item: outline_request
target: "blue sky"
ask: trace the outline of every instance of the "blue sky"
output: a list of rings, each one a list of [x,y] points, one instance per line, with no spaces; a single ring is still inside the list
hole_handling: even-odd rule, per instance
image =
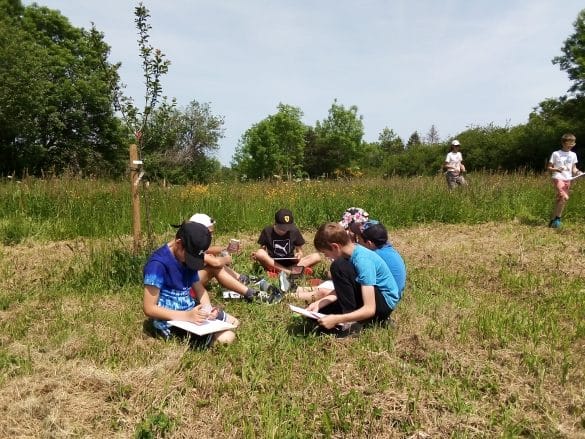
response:
[[[434,124],[442,140],[454,135],[473,125],[524,123],[533,107],[546,98],[562,96],[570,86],[566,73],[551,63],[551,59],[560,54],[563,41],[573,33],[573,24],[579,11],[585,7],[582,0],[369,0],[288,0],[207,0],[153,0],[142,2],[151,12],[151,44],[164,52],[172,64],[163,81],[164,95],[176,98],[181,108],[193,100],[209,103],[213,114],[225,116],[225,134],[216,157],[224,164],[229,164],[241,135],[254,124],[274,113],[279,102],[299,107],[304,113],[303,122],[312,125],[325,118],[334,99],[345,106],[356,105],[363,118],[366,141],[376,141],[384,127],[391,128],[406,141],[415,130],[423,137]],[[60,11],[74,26],[88,28],[93,21],[111,47],[110,62],[122,62],[121,77],[140,108],[144,87],[137,47],[134,8],[139,2],[119,0],[43,0],[35,3]]]

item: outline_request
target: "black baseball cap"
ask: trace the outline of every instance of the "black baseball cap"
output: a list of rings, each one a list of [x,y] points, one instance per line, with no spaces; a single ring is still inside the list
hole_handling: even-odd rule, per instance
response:
[[[203,259],[205,252],[209,247],[211,243],[211,234],[208,229],[202,224],[194,222],[183,222],[179,227],[176,234],[176,239],[181,239],[185,252],[185,263],[188,268],[195,271],[202,269],[204,265]]]
[[[275,215],[275,223],[279,229],[283,230],[288,231],[295,229],[294,220],[292,212],[288,209],[282,209],[278,210]]]
[[[388,234],[386,228],[382,224],[378,223],[374,223],[366,222],[361,231],[361,235],[365,241],[371,241],[377,248],[384,246],[388,241]]]

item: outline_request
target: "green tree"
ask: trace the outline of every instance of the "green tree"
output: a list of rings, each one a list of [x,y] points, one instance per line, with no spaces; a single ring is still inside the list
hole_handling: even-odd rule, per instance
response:
[[[232,161],[232,166],[249,178],[255,179],[264,178],[275,175],[292,177],[301,173],[303,169],[303,159],[306,127],[301,120],[303,113],[299,108],[280,103],[276,114],[270,116],[256,124],[246,131],[241,138]]]
[[[6,1],[0,4],[0,124],[2,128],[0,135],[0,172],[23,172],[36,173],[50,169],[59,172],[70,170],[98,174],[120,172],[123,168],[120,153],[121,133],[119,121],[115,116],[113,105],[114,85],[118,80],[117,65],[108,64],[109,47],[103,40],[103,35],[94,28],[87,30],[75,28],[56,11],[34,5],[20,8],[20,2]]]
[[[389,154],[396,154],[404,152],[404,144],[402,140],[391,128],[385,127],[380,133],[378,139],[379,144],[383,151]]]
[[[581,94],[585,93],[585,9],[580,11],[573,25],[575,31],[564,43],[562,49],[563,55],[553,58],[552,62],[559,65],[561,69],[567,72],[569,77],[573,82],[572,86],[568,89],[570,93]]]
[[[182,111],[176,108],[176,104],[174,100],[170,102],[164,99],[149,117],[143,136],[143,157],[149,174],[156,178],[164,178],[174,183],[182,183],[188,181],[208,182],[214,173],[219,171],[219,162],[212,156],[219,148],[219,140],[224,136],[224,117],[213,115],[209,103],[200,103],[194,100]]]
[[[375,174],[377,170],[383,166],[383,163],[386,152],[382,148],[380,144],[376,142],[369,143],[364,141],[359,150],[358,159],[356,163],[359,168],[360,172],[366,173],[371,175]]]
[[[421,145],[422,144],[420,138],[420,137],[417,131],[414,131],[409,138],[406,145],[406,149],[410,149]]]
[[[149,24],[150,12],[141,1],[134,11],[136,27],[138,31],[138,41],[139,55],[141,59],[145,86],[144,97],[144,105],[142,111],[135,106],[132,98],[123,94],[124,83],[116,82],[115,95],[116,109],[120,111],[128,131],[136,136],[140,155],[144,145],[144,137],[148,128],[150,116],[156,109],[162,94],[161,77],[167,73],[170,65],[164,53],[150,44],[150,32],[153,27]]]
[[[310,162],[315,166],[307,170],[311,176],[326,174],[330,175],[337,171],[343,172],[351,167],[357,161],[364,132],[362,117],[358,115],[358,109],[356,105],[346,108],[335,100],[329,110],[328,117],[321,122],[317,121],[314,131],[316,137],[315,142],[311,145],[312,149],[306,149],[305,153],[313,156],[314,160]]]

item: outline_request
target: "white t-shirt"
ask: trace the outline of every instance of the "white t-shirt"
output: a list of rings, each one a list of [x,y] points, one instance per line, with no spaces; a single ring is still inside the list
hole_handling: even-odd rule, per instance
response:
[[[558,150],[553,152],[549,161],[555,168],[563,170],[560,172],[553,172],[552,179],[565,180],[571,179],[573,166],[578,163],[577,156],[573,151],[568,151]]]
[[[462,156],[461,152],[449,152],[446,157],[445,162],[447,165],[447,172],[450,172],[454,174],[459,174],[461,169]]]

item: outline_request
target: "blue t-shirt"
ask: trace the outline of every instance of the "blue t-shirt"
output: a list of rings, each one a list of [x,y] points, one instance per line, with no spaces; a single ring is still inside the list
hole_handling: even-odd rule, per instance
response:
[[[146,264],[143,271],[144,275],[144,285],[154,286],[160,290],[159,296],[157,304],[162,307],[174,310],[186,311],[196,307],[197,301],[191,297],[190,292],[191,285],[199,280],[197,271],[191,270],[175,258],[169,247],[165,244],[154,252],[149,259]],[[153,325],[158,329],[162,331],[165,336],[170,336],[170,326],[166,321],[158,320],[153,320]]]
[[[357,273],[356,281],[362,285],[377,287],[384,297],[385,301],[391,309],[395,309],[400,297],[398,286],[387,264],[382,258],[373,251],[366,248],[360,245],[355,245],[354,250],[350,258],[350,262],[354,265]]]
[[[397,284],[399,292],[399,297],[401,297],[406,284],[406,269],[404,261],[400,254],[389,244],[387,244],[380,248],[374,249],[374,252],[380,256],[387,264]]]

